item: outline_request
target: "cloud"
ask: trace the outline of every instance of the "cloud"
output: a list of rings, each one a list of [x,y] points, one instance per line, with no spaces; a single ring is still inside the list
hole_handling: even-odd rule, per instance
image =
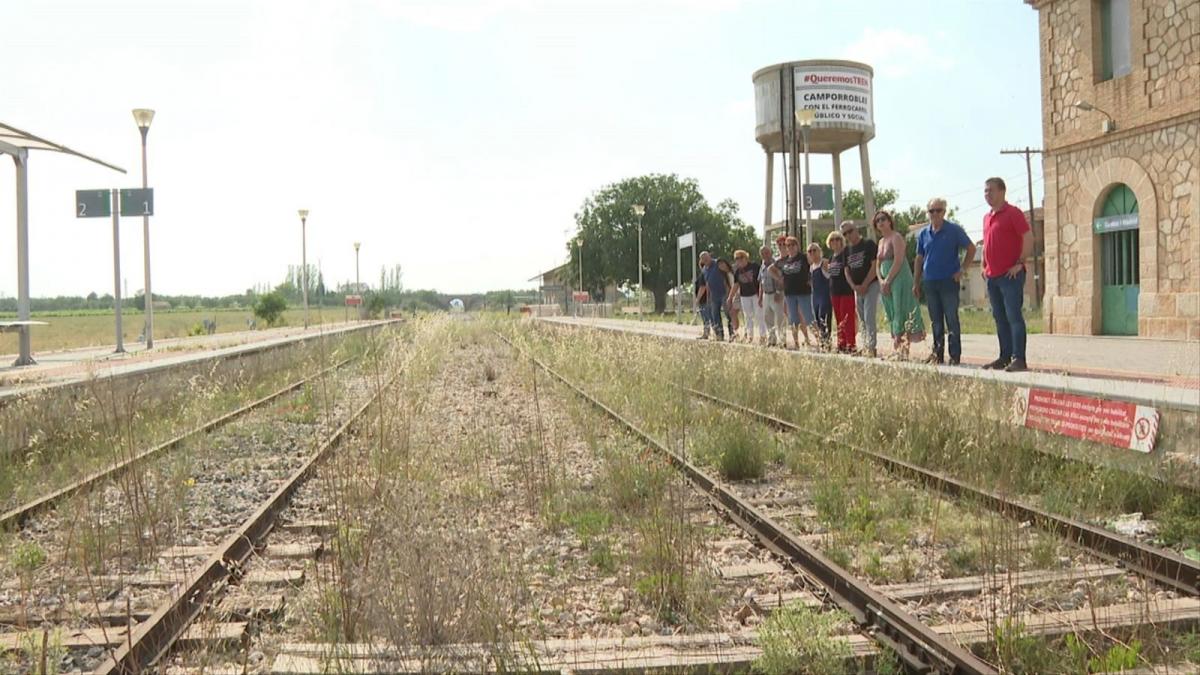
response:
[[[936,70],[947,71],[953,68],[954,60],[949,54],[935,51],[925,35],[907,32],[896,28],[878,29],[867,26],[859,39],[847,45],[843,52],[845,58],[864,62],[873,67],[877,74],[895,79],[905,77],[921,71]]]

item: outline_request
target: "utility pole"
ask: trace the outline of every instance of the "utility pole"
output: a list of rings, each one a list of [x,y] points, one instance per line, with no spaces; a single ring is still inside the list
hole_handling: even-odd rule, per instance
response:
[[[1024,155],[1027,171],[1027,181],[1029,204],[1029,225],[1033,229],[1034,221],[1034,205],[1032,181],[1031,158],[1032,154],[1043,154],[1043,149],[1033,149],[1027,146],[1023,149],[1002,149],[999,154],[1015,154]],[[1041,306],[1042,287],[1044,280],[1038,272],[1039,251],[1035,245],[1034,253],[1034,271],[1035,279],[1033,303],[1035,307]],[[1044,228],[1042,234],[1044,246]]]

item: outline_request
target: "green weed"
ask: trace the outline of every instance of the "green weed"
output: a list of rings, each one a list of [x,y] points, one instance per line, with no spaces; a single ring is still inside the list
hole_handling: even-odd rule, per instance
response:
[[[828,675],[848,672],[849,660],[852,654],[849,643],[837,636],[838,628],[849,619],[840,612],[828,612],[799,605],[794,605],[779,609],[771,614],[760,630],[759,641],[763,653],[754,664],[754,670],[765,675],[811,674]]]

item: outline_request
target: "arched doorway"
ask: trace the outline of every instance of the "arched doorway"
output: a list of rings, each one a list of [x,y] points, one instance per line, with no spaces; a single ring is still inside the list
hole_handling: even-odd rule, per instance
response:
[[[1118,183],[1110,188],[1102,198],[1098,212],[1093,222],[1093,231],[1099,239],[1099,266],[1101,301],[1101,333],[1107,335],[1138,335],[1138,299],[1140,286],[1139,224],[1138,201],[1133,191],[1125,183]]]

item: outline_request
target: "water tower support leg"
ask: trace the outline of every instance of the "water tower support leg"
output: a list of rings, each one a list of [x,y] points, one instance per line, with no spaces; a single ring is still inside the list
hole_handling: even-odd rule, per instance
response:
[[[843,214],[842,207],[842,192],[841,175],[840,152],[832,152],[833,181],[834,201],[834,229],[837,230],[840,226]]]
[[[764,245],[769,245],[768,236],[768,231],[772,223],[773,174],[773,165],[774,156],[772,152],[766,151],[766,184],[765,209],[763,231],[763,239]]]
[[[863,141],[859,146],[863,185],[865,212],[865,216],[868,221],[872,218],[876,210],[875,200],[872,185],[867,142]],[[867,226],[865,236],[874,240],[873,228]]]

